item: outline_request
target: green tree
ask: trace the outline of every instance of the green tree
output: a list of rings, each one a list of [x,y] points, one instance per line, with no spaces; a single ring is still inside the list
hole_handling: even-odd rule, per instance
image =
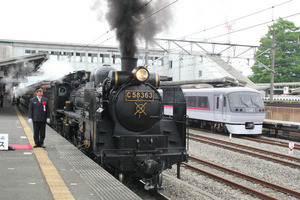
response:
[[[265,47],[272,47],[272,40],[273,30],[275,27],[275,51],[274,82],[300,82],[300,43],[299,45],[300,36],[299,27],[296,27],[293,22],[287,21],[279,18],[279,21],[270,26],[268,32],[265,36],[260,39],[260,46]],[[256,62],[252,67],[253,74],[248,78],[255,83],[270,83],[270,78],[271,72],[263,67],[259,67],[260,65]],[[255,56],[256,57],[258,56],[257,60],[270,68],[271,68],[271,61],[272,53],[271,49],[264,53],[262,52],[266,51],[266,48],[259,48]]]

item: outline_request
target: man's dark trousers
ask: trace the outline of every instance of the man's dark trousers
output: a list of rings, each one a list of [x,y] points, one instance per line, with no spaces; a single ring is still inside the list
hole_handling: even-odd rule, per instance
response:
[[[34,140],[36,145],[39,146],[43,145],[45,137],[46,122],[33,122],[34,136]]]

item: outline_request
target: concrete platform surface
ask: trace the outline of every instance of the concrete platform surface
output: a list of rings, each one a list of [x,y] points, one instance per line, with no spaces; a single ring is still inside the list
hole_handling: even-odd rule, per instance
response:
[[[93,161],[48,126],[46,129],[45,149],[41,148],[27,149],[19,149],[4,151],[0,151],[0,199],[7,200],[16,200],[20,199],[25,200],[39,199],[40,200],[64,199],[95,200],[104,199],[121,200],[128,199],[132,200],[140,198]],[[32,144],[33,139],[28,137],[26,133],[32,131],[32,125],[27,124],[27,117],[23,114],[23,121],[17,116],[18,108],[10,105],[8,101],[4,101],[4,107],[0,107],[0,134],[8,134],[9,138],[8,143],[13,144],[25,145]]]

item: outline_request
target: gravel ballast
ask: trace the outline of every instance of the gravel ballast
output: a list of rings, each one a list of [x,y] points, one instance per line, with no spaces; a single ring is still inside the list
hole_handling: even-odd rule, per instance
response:
[[[300,170],[295,168],[259,158],[203,143],[197,142],[190,140],[189,143],[189,153],[190,155],[222,166],[267,181],[293,190],[300,191]],[[165,190],[165,194],[173,199],[246,199],[258,199],[258,198],[219,182],[205,176],[181,167],[181,180],[187,184],[175,181],[169,177],[176,177],[176,166],[173,166],[173,168],[164,172],[165,176],[164,175],[163,186]],[[191,161],[188,163],[195,165],[200,168],[246,186],[265,193],[276,198],[286,200],[298,199],[292,196],[288,196],[280,192],[265,187],[225,173],[215,169]],[[288,148],[250,141],[238,138],[232,138],[231,141],[237,143],[283,154],[290,155]],[[192,130],[191,133],[198,133],[207,136],[224,140],[229,141],[228,136],[202,132]],[[293,150],[293,154],[290,156],[300,157],[300,150]],[[289,142],[285,140],[276,140],[277,141]],[[193,186],[188,187],[189,184]],[[297,142],[295,145],[299,145]]]

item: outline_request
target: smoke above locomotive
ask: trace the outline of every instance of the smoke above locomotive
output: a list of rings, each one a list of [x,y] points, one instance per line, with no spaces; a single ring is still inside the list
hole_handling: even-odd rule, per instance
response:
[[[122,58],[134,58],[138,51],[137,42],[140,40],[145,40],[151,44],[155,35],[167,29],[172,14],[168,13],[168,9],[160,10],[161,12],[157,11],[162,8],[169,3],[167,1],[163,1],[129,0],[108,0],[107,3],[109,10],[107,14],[106,13],[106,18],[110,25],[111,29],[116,31],[116,36],[119,43]],[[122,63],[122,70],[131,71],[133,68],[123,67]]]

